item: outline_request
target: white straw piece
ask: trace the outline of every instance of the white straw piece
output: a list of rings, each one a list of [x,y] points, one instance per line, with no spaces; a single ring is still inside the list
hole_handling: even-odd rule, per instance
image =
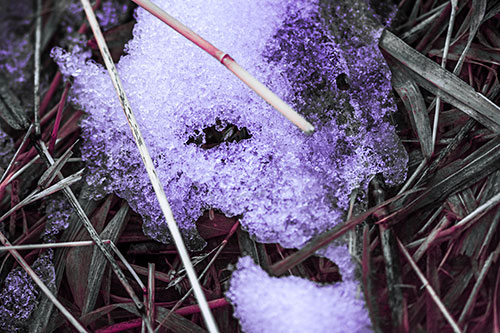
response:
[[[113,61],[94,13],[88,0],[81,0],[83,7],[99,48],[102,57],[104,61],[109,74],[130,127],[147,172],[156,195],[161,209],[165,217],[167,224],[180,256],[191,284],[207,328],[210,333],[215,333],[219,332],[216,324],[211,312],[207,301],[198,280],[180,232],[167,199],[162,185],[160,181],[150,155],[127,97]],[[150,324],[147,320],[145,324]],[[149,326],[148,330],[153,330]]]
[[[131,0],[156,17],[219,61],[249,87],[290,121],[304,132],[310,134],[314,132],[314,126],[299,114],[290,106],[242,67],[230,56],[217,48],[209,42],[204,39],[188,27],[167,13],[162,9],[152,2],[148,0]]]
[[[96,243],[93,241],[75,241],[73,242],[61,242],[57,243],[37,244],[15,245],[0,247],[0,252],[12,250],[28,250],[39,249],[50,248],[73,247],[92,246]],[[112,241],[108,240],[103,240],[103,244],[108,244]]]

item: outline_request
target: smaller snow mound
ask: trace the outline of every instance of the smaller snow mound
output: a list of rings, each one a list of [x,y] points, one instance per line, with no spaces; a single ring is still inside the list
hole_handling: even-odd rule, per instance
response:
[[[298,332],[371,332],[369,315],[366,309],[356,281],[346,281],[332,285],[322,286],[310,281],[297,277],[292,276],[280,278],[271,277],[252,261],[251,257],[242,257],[238,263],[238,269],[233,274],[229,290],[225,295],[234,306],[234,315],[240,322],[243,331],[248,333],[257,332],[285,332],[289,333]]]

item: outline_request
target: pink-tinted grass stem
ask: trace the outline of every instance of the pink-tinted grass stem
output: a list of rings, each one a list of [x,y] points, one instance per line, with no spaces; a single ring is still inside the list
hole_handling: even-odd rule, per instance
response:
[[[66,99],[70,88],[70,84],[68,83],[67,83],[64,90],[61,98],[59,102],[58,107],[57,113],[53,130],[51,136],[51,140],[50,140],[48,149],[51,155],[53,155],[53,153],[58,133],[61,121],[64,108]]]
[[[94,331],[97,333],[105,333],[124,332],[131,331],[132,329],[140,327],[142,323],[142,319],[138,318],[132,320],[111,325],[105,328]],[[183,316],[187,316],[195,314],[199,314],[201,311],[199,305],[190,305],[179,309],[174,312],[177,314]],[[220,298],[208,302],[210,309],[214,309],[230,305],[229,302],[224,298]]]
[[[184,316],[200,313],[200,308],[197,304],[195,305],[190,305],[179,309],[175,311],[176,314]],[[229,302],[224,298],[220,298],[218,299],[212,300],[208,302],[209,307],[213,310],[214,309],[229,305]]]
[[[455,333],[460,333],[462,331],[457,323],[447,309],[434,290],[431,286],[423,273],[415,262],[410,254],[400,240],[396,237],[397,242],[401,252],[411,266],[414,271],[423,285],[422,288],[425,288],[430,296],[452,328]]]
[[[52,80],[48,90],[43,99],[41,103],[39,113],[41,118],[45,112],[60,84],[62,80],[62,74],[58,71]],[[84,34],[88,29],[88,25],[85,23],[83,23],[78,30],[78,34]],[[95,10],[101,6],[101,0],[97,0],[92,8]]]
[[[41,118],[43,116],[59,85],[62,79],[62,74],[58,71],[55,75],[46,94],[45,95],[41,103],[39,113]]]
[[[306,133],[313,133],[314,127],[290,106],[254,77],[236,62],[231,56],[220,50],[197,34],[189,28],[157,6],[149,0],[131,0],[165,23],[180,34],[198,46],[220,62],[249,87],[253,90],[268,103],[281,113],[294,124]]]
[[[499,317],[500,312],[499,305],[498,306],[499,300],[498,296],[500,292],[500,267],[498,270],[493,299],[493,313],[494,313],[493,317],[494,321],[493,326],[493,332],[496,333],[500,333],[500,315]]]

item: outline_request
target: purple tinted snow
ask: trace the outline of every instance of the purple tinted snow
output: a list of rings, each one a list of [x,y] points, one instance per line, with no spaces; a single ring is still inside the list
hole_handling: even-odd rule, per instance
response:
[[[56,241],[56,237],[60,232],[68,227],[69,219],[72,212],[71,206],[64,197],[60,196],[56,196],[46,203],[45,213],[47,220],[46,224],[45,229],[42,235],[44,242],[48,243]]]
[[[13,87],[18,88],[29,79],[30,61],[33,51],[32,46],[29,42],[29,37],[26,33],[30,28],[32,23],[31,19],[33,15],[33,1],[18,1],[0,0],[0,8],[3,8],[0,12],[0,72],[6,76]]]
[[[141,8],[137,12],[133,38],[126,47],[128,54],[120,59],[117,67],[176,218],[192,249],[202,244],[193,223],[207,208],[217,208],[228,216],[243,215],[241,224],[261,242],[277,242],[286,247],[299,247],[315,235],[339,223],[347,207],[351,191],[356,188],[366,189],[368,179],[373,174],[382,173],[390,185],[404,180],[407,157],[399,143],[394,129],[385,119],[396,107],[390,96],[390,74],[377,45],[382,26],[377,26],[361,2],[337,1],[334,9],[332,2],[247,0],[219,1],[157,1],[157,4],[231,56],[309,119],[318,130],[311,136],[304,135],[209,56]],[[56,59],[65,75],[75,75],[72,100],[89,114],[82,123],[83,139],[82,155],[88,166],[87,182],[101,194],[114,191],[128,200],[132,208],[144,216],[144,232],[157,241],[170,242],[169,234],[109,77],[101,66],[91,62],[84,63],[85,57],[75,51],[71,54],[56,50]],[[236,143],[224,143],[208,150],[187,143],[192,135],[218,123],[221,130],[228,124],[247,128],[253,137]]]
[[[340,283],[322,286],[307,280],[293,276],[279,278],[271,277],[257,265],[253,261],[250,257],[242,257],[238,263],[238,269],[233,273],[230,284],[230,288],[226,295],[234,307],[234,316],[239,319],[243,331],[247,333],[276,332],[285,332],[289,333],[298,332],[370,332],[370,320],[357,282],[350,280],[345,280]]]
[[[30,316],[36,308],[38,304],[39,289],[31,278],[22,268],[18,267],[10,272],[3,283],[3,287],[0,293],[0,330],[4,332],[9,332],[26,331]],[[41,279],[51,290],[55,290],[55,270],[53,262],[53,252],[50,250],[43,254],[33,263],[32,267],[35,272]]]

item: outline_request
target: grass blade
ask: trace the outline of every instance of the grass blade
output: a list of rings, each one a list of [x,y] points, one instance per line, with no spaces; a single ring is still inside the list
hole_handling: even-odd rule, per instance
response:
[[[76,241],[74,242],[67,242],[36,244],[17,245],[13,245],[6,247],[0,247],[0,252],[4,251],[13,250],[28,250],[39,249],[52,248],[71,247],[92,246],[96,243],[92,241]],[[112,241],[108,240],[103,240],[103,244],[108,244]]]
[[[42,0],[36,0],[36,10],[35,33],[35,39],[34,62],[34,95],[33,93],[34,101],[34,107],[33,111],[34,115],[34,121],[35,133],[38,137],[40,134],[40,122],[39,118],[40,100],[40,71],[41,41],[42,37],[41,33],[42,27]]]
[[[446,64],[448,57],[450,42],[458,7],[458,0],[451,0],[451,10],[448,28],[443,51],[443,55],[441,64],[441,68],[446,69]],[[441,101],[439,95],[436,100],[434,120],[433,124],[431,144],[432,146],[432,151],[434,151],[436,143],[437,135],[439,120],[439,116],[441,105]]]
[[[305,260],[316,253],[316,251],[322,248],[330,243],[334,240],[364,221],[373,214],[382,209],[391,203],[398,200],[404,196],[416,191],[411,191],[396,196],[358,215],[343,223],[341,223],[317,236],[314,238],[306,245],[298,251],[278,262],[277,262],[270,267],[270,271],[272,275],[279,276],[283,274],[287,271]]]
[[[486,0],[472,0],[472,5],[471,7],[472,15],[469,32],[467,43],[461,54],[455,67],[453,73],[457,76],[461,71],[465,58],[474,38],[475,38],[477,32],[485,15],[487,2]],[[458,0],[453,0],[456,2]]]
[[[419,88],[413,79],[407,75],[402,67],[395,62],[390,62],[390,64],[392,75],[392,83],[393,87],[399,95],[404,104],[409,114],[409,117],[420,142],[422,153],[426,159],[430,158],[433,152],[433,145],[431,139],[431,128],[428,114],[424,99]]]
[[[64,165],[66,164],[73,153],[72,150],[78,141],[77,141],[59,158],[55,162],[55,163],[46,170],[38,180],[38,188],[44,189],[51,183],[58,174]]]
[[[86,292],[86,297],[84,306],[82,310],[82,314],[85,314],[89,312],[94,308],[101,286],[102,279],[106,268],[106,259],[102,253],[101,254],[97,248],[94,248],[89,271]],[[127,218],[129,210],[128,203],[124,202],[116,214],[99,236],[102,239],[109,239],[113,242],[117,241],[121,232],[124,228],[128,219]]]
[[[415,50],[389,31],[384,30],[379,43],[380,47],[387,53],[409,69],[417,83],[435,95],[440,97],[445,101],[453,105],[491,130],[496,133],[500,131],[500,107],[496,105],[483,95],[477,92],[471,87],[463,81],[434,62]]]
[[[0,116],[8,125],[14,129],[19,130],[28,128],[29,123],[27,118],[24,112],[20,101],[15,94],[11,91],[9,87],[9,83],[5,77],[0,72]]]

